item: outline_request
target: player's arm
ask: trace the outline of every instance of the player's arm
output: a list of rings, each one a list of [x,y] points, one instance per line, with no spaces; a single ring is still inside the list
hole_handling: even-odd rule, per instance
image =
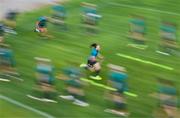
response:
[[[105,58],[99,53],[97,57],[102,60],[103,59]]]
[[[39,28],[39,23],[41,22],[37,21],[36,24],[36,28]]]

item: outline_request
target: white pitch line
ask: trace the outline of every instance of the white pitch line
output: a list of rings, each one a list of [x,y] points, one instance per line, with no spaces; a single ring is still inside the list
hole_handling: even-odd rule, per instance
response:
[[[5,76],[10,77],[16,79],[20,81],[25,81],[23,79],[10,75],[6,74]]]
[[[180,13],[178,13],[166,11],[155,9],[143,7],[130,5],[126,4],[123,4],[111,2],[109,4],[111,5],[124,7],[137,9],[149,11],[161,13],[173,15],[180,16]]]
[[[171,54],[167,53],[157,50],[156,52],[160,54],[166,55],[167,56],[171,56],[169,55]]]
[[[10,82],[10,80],[6,79],[0,78],[0,81],[6,82]]]
[[[59,103],[57,101],[49,99],[43,98],[41,98],[35,97],[31,95],[28,95],[26,96],[32,99],[38,100],[39,101],[46,102]]]
[[[0,99],[2,99],[16,105],[31,111],[43,116],[47,118],[54,118],[54,116],[48,114],[44,112],[43,112],[31,107],[21,103],[10,98],[2,95],[0,95]]]

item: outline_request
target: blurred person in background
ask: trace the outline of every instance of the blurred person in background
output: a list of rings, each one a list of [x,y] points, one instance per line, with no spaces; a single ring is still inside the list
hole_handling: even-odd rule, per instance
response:
[[[47,33],[47,21],[46,17],[42,16],[44,17],[40,17],[36,23],[36,27],[35,31],[39,32],[43,34],[44,32],[44,34]]]
[[[17,12],[13,10],[12,10],[8,12],[7,13],[5,17],[4,21],[3,21],[6,26],[11,28],[14,29],[16,28],[16,19],[18,12]]]
[[[5,33],[3,24],[0,23],[0,43],[3,43],[4,39],[4,33]]]
[[[37,22],[36,21],[35,32],[38,32],[40,36],[46,38],[50,39],[54,37],[53,36],[48,34],[47,25],[48,20],[45,16],[41,16],[41,18],[40,16]]]

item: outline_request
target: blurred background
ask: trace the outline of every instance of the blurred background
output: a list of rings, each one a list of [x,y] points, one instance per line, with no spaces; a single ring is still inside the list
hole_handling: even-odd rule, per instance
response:
[[[4,118],[15,117],[98,117],[124,117],[137,118],[141,117],[154,118],[180,118],[179,104],[180,100],[179,95],[180,85],[180,28],[180,1],[174,0],[158,0],[154,1],[150,0],[0,0],[0,100],[0,117]]]

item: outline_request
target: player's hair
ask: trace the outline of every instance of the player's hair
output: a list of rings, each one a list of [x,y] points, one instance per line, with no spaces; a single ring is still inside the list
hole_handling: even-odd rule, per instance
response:
[[[99,45],[97,43],[93,43],[93,45],[92,43],[90,47],[94,47],[95,48]]]

